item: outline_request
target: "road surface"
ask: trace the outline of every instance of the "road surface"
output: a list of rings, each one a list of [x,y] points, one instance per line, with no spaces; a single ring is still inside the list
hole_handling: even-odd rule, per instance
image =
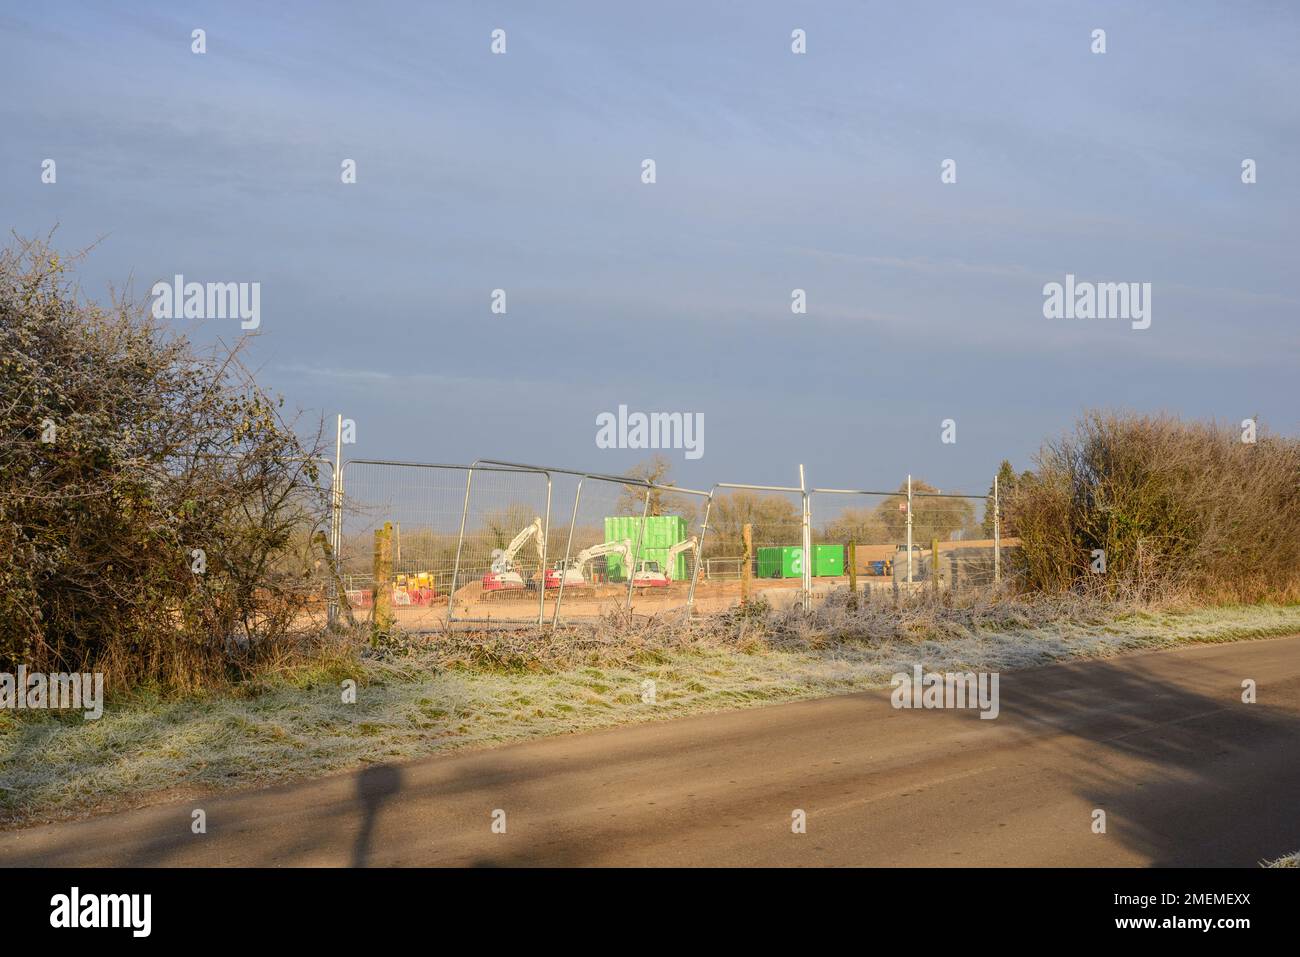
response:
[[[999,718],[981,721],[973,711],[894,710],[887,690],[648,724],[389,765],[266,790],[232,793],[0,834],[0,864],[242,866],[541,865],[1253,865],[1300,848],[1300,643],[1299,637],[1190,647],[1103,661],[1070,663],[1001,674]],[[191,811],[206,811],[207,834],[191,833]],[[1244,679],[1257,682],[1257,704],[1241,702]],[[1106,833],[1093,833],[1094,810],[1106,812]],[[806,834],[791,828],[797,810],[806,815]]]

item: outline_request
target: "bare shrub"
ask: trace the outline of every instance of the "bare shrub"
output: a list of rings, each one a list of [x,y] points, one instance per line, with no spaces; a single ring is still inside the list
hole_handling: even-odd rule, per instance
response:
[[[0,664],[8,671],[21,663],[38,670],[103,670],[111,687],[147,681],[182,690],[241,672],[286,633],[305,602],[311,535],[325,514],[312,455],[237,358],[238,348],[199,357],[184,339],[166,335],[140,307],[121,300],[105,308],[82,299],[65,262],[43,241],[21,241],[0,253]]]
[[[1213,601],[1293,601],[1300,597],[1300,441],[1259,431],[1255,444],[1243,443],[1239,427],[1185,422],[1173,417],[1092,412],[1080,420],[1073,433],[1045,447],[1039,454],[1036,473],[1021,478],[1004,506],[1020,538],[1021,579],[1028,588],[1051,592],[1069,590],[1146,598],[1175,594]],[[1105,574],[1093,572],[1093,550],[1105,551]]]

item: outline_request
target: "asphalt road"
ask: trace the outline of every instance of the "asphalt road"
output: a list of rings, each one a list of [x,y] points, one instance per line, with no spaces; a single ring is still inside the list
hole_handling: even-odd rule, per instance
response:
[[[252,866],[429,865],[1242,865],[1300,849],[1300,641],[1299,637],[1208,646],[1002,673],[999,718],[981,721],[973,711],[894,710],[887,690],[657,723],[390,765],[262,791],[232,793],[0,834],[0,865],[248,865]],[[191,833],[191,811],[206,810],[207,834]],[[1258,703],[1242,703],[1242,680],[1257,682]],[[1106,811],[1106,833],[1093,833],[1094,808]],[[806,813],[806,834],[792,833],[794,811]],[[505,834],[492,830],[496,810],[504,811]]]

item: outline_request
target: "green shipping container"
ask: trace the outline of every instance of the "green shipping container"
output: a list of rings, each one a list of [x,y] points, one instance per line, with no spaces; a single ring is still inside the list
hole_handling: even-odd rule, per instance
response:
[[[802,546],[786,546],[784,547],[758,547],[757,552],[757,577],[762,578],[797,578],[802,576],[800,563],[802,554]]]
[[[687,539],[687,522],[683,516],[647,516],[640,549],[636,553],[636,561],[649,561],[658,563],[660,569],[665,567],[669,548]],[[606,542],[629,540],[636,550],[642,520],[641,516],[617,516],[604,518]],[[606,556],[607,567],[611,580],[626,580],[627,574],[623,567],[622,557],[616,554]],[[688,578],[687,552],[682,552],[676,558],[673,568],[667,570],[670,578],[677,582]]]
[[[757,551],[757,575],[761,578],[800,578],[802,574],[802,561],[803,550],[802,546],[776,546],[772,547],[760,547]],[[844,546],[820,544],[813,546],[812,577],[838,577],[844,575]]]
[[[839,577],[845,575],[845,550],[843,545],[818,544],[813,546],[814,563],[813,570],[813,577]]]

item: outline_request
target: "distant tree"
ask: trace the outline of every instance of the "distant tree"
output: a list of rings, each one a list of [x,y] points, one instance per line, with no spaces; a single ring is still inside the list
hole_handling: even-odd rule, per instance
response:
[[[715,497],[710,515],[710,527],[706,542],[709,554],[730,556],[741,555],[743,547],[742,529],[745,524],[753,525],[754,545],[800,545],[802,526],[801,510],[792,499],[748,490],[735,490],[729,494]]]
[[[634,515],[640,515],[644,507],[647,515],[656,516],[667,514],[664,509],[664,491],[658,488],[650,490],[648,508],[646,504],[646,488],[634,485],[625,485],[621,494],[617,505],[619,512]],[[656,485],[669,486],[674,484],[670,477],[672,464],[663,454],[656,453],[651,458],[639,463],[626,471],[625,476]]]
[[[1028,470],[1018,476],[1010,462],[1004,459],[1000,464],[997,475],[998,499],[1002,518],[1000,532],[1002,537],[1015,537],[1013,522],[1009,514],[1008,503],[1011,502],[1022,483],[1032,480],[1034,474]],[[990,539],[994,537],[994,490],[991,484],[986,501],[985,515],[981,526],[984,537]]]
[[[850,507],[844,509],[838,516],[823,527],[821,537],[824,541],[836,543],[878,544],[890,543],[892,538],[876,509],[864,507]]]
[[[479,533],[483,540],[485,548],[503,548],[518,534],[532,523],[538,516],[537,509],[533,506],[513,501],[501,509],[496,509],[484,515]]]
[[[933,538],[946,541],[951,539],[954,534],[974,526],[974,507],[968,499],[917,497],[917,493],[935,493],[939,489],[922,480],[914,478],[912,482],[913,500],[912,507],[913,523],[912,528],[913,542],[923,544]],[[876,513],[889,538],[900,543],[906,540],[906,519],[907,485],[902,483],[897,494],[885,498],[876,508]]]
[[[685,518],[690,529],[695,527],[699,514],[697,496],[669,491],[677,483],[670,477],[672,464],[663,454],[656,454],[651,458],[635,465],[625,473],[629,477],[650,483],[656,487],[649,490],[648,507],[646,500],[647,491],[644,487],[633,485],[624,485],[616,506],[620,514],[640,516],[644,507],[648,516],[676,515]]]

